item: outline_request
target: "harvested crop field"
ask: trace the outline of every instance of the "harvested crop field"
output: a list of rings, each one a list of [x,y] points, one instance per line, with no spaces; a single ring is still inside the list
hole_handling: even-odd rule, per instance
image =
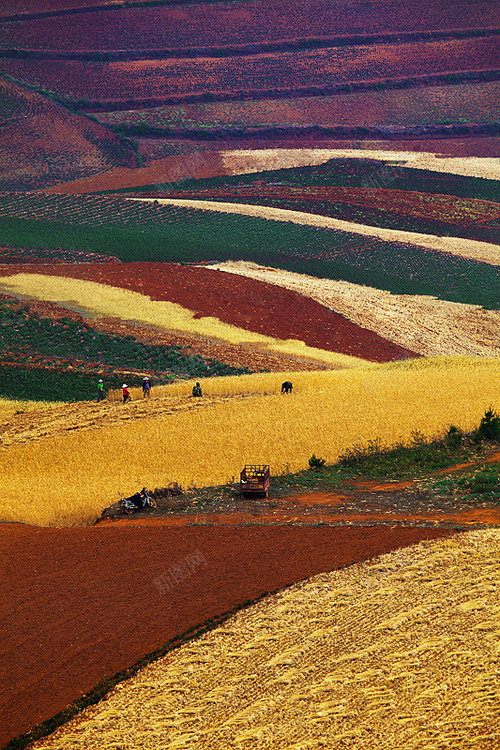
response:
[[[474,199],[469,200],[453,196],[430,194],[409,190],[367,187],[329,187],[309,185],[307,187],[274,185],[245,185],[234,187],[171,191],[168,198],[246,203],[331,217],[364,225],[366,233],[370,231],[365,225],[384,227],[434,235],[443,234],[500,244],[500,227],[496,226],[500,217],[500,203]],[[500,263],[500,248],[497,255]]]
[[[320,529],[316,528],[176,529],[174,544],[165,531],[152,527],[54,531],[50,540],[44,530],[14,527],[2,529],[3,543],[10,536],[9,553],[19,557],[12,578],[29,576],[32,591],[23,604],[26,625],[4,642],[4,650],[34,641],[41,658],[14,666],[14,682],[2,681],[2,700],[15,698],[15,706],[30,706],[24,716],[12,716],[5,737],[63,706],[95,684],[97,678],[126,666],[189,626],[233,608],[243,600],[303,579],[310,579],[267,597],[142,670],[133,680],[118,685],[103,703],[89,709],[49,738],[34,745],[38,748],[98,748],[122,745],[211,749],[239,747],[256,740],[262,747],[295,748],[345,747],[346,740],[355,749],[397,747],[420,748],[424,739],[427,748],[495,748],[495,667],[498,651],[498,604],[497,600],[499,532],[495,529],[451,535],[440,529]],[[29,546],[41,562],[51,541],[53,546],[50,574],[41,565],[34,570],[25,550]],[[64,618],[65,628],[47,629],[56,611]],[[74,551],[85,547],[85,571]],[[189,573],[173,578],[177,564]],[[123,585],[122,568],[128,569],[126,589]],[[13,600],[3,597],[7,611]],[[225,587],[218,585],[223,570]]]
[[[304,341],[307,346],[378,362],[415,356],[411,351],[387,341],[381,337],[352,323],[340,315],[312,300],[297,293],[251,279],[234,276],[199,267],[188,267],[175,264],[147,263],[105,263],[107,264],[48,265],[31,267],[34,273],[56,277],[80,279],[141,293],[155,300],[173,302],[196,313],[195,318],[212,317],[233,326],[282,340],[292,339]],[[12,265],[5,268],[4,277],[31,270],[27,267]]]
[[[146,166],[134,169],[119,167],[92,177],[48,188],[43,192],[52,193],[77,194],[116,190],[156,184],[172,183],[174,189],[176,182],[186,178],[199,178],[243,174],[276,169],[321,164],[333,158],[369,158],[379,161],[402,162],[405,167],[487,178],[499,178],[497,139],[491,138],[456,140],[458,139],[437,140],[374,142],[367,141],[345,142],[322,140],[309,140],[305,138],[294,138],[292,142],[271,143],[257,149],[242,139],[237,139],[236,150],[227,150],[227,142],[213,143],[210,150],[206,143],[201,150],[198,144],[187,141],[181,148],[185,148],[187,153],[171,155],[163,158],[151,157],[151,151],[161,150],[169,140],[151,138],[139,139],[141,155],[145,158]]]
[[[370,287],[357,285],[342,281],[328,280],[240,261],[217,264],[209,266],[226,272],[243,275],[290,289],[309,297],[345,316],[362,327],[376,332],[380,335],[425,356],[457,355],[500,356],[500,312],[496,310],[485,310],[481,307],[449,302],[430,297],[413,295],[395,295]]]
[[[0,525],[1,558],[9,574],[0,576],[2,621],[12,621],[12,627],[3,626],[0,690],[0,740],[4,742],[36,723],[50,717],[95,686],[98,681],[128,667],[184,631],[260,595],[311,576],[369,558],[402,546],[449,535],[449,531],[434,529],[376,528],[358,529],[283,527],[134,527],[132,523],[118,528],[102,526],[86,529],[45,529],[13,524]],[[199,563],[192,575],[162,594],[162,577],[191,554],[200,552]]]

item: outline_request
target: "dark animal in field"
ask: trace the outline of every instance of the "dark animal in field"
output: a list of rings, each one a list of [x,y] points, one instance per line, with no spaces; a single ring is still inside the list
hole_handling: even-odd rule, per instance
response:
[[[281,390],[281,394],[286,393],[284,394],[292,393],[292,389],[293,387],[291,382],[289,381],[285,381],[282,383]]]

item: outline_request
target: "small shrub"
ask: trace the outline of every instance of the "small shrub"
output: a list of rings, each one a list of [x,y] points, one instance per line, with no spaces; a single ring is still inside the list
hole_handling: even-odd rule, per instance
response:
[[[324,467],[325,463],[325,459],[324,458],[320,458],[313,454],[309,459],[309,465],[312,470],[320,470]]]
[[[489,408],[485,413],[481,420],[478,430],[478,435],[479,439],[497,440],[500,439],[500,417],[494,412],[492,408]]]
[[[454,449],[458,448],[462,445],[463,437],[463,433],[460,429],[453,425],[451,425],[448,430],[445,436],[445,442],[449,447]]]

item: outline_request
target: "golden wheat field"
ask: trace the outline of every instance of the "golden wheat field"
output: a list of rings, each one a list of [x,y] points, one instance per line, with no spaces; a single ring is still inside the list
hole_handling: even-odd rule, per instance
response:
[[[14,414],[0,444],[0,519],[43,525],[75,525],[92,523],[104,507],[142,487],[164,487],[174,480],[186,487],[204,487],[233,481],[245,463],[267,463],[273,475],[304,469],[313,453],[333,463],[350,446],[378,439],[387,445],[410,441],[415,430],[427,437],[441,433],[452,423],[467,431],[476,427],[487,408],[497,406],[500,378],[500,362],[494,359],[438,358],[415,360],[343,370],[294,373],[266,373],[203,380],[203,399],[190,399],[192,381],[154,389],[151,401],[143,404],[138,391],[132,391],[132,405],[110,400],[100,407],[94,403],[61,405],[55,421],[58,430],[47,427],[16,442],[16,418]],[[281,380],[289,377],[295,386],[292,396],[280,395]],[[36,417],[43,426],[42,415]]]
[[[35,743],[36,750],[138,747],[168,750],[209,750],[257,748],[279,750],[368,750],[403,748],[407,750],[495,750],[500,730],[498,673],[500,624],[498,589],[500,582],[500,530],[466,532],[443,540],[420,543],[341,570],[321,574],[265,599],[232,617],[222,626],[149,665],[127,682],[121,683],[99,705],[89,708],[49,738]]]
[[[345,281],[324,279],[259,265],[244,261],[228,261],[209,265],[211,268],[242,275],[261,281],[281,286],[309,297],[344,316],[361,327],[366,328],[391,341],[427,357],[453,355],[468,355],[492,357],[500,357],[500,310],[487,310],[478,306],[451,302],[428,296],[416,295],[397,295],[390,292]]]

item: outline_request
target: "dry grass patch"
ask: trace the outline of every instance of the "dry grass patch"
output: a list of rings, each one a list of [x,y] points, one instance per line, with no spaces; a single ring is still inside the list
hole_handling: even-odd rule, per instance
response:
[[[272,475],[305,469],[312,452],[332,463],[351,445],[379,439],[386,445],[410,441],[414,430],[428,437],[441,432],[452,423],[464,430],[472,430],[490,405],[496,406],[500,371],[499,360],[461,359],[413,360],[363,369],[296,373],[264,373],[239,377],[204,379],[202,399],[190,399],[192,381],[155,389],[148,407],[140,403],[141,419],[134,412],[136,404],[107,404],[105,409],[118,410],[123,419],[88,424],[85,428],[75,429],[80,407],[83,415],[87,405],[68,404],[68,422],[62,413],[58,433],[20,444],[2,445],[0,469],[0,521],[20,521],[40,525],[75,525],[93,522],[104,507],[142,487],[162,487],[175,480],[183,486],[209,486],[234,481],[245,463],[270,463]],[[280,395],[281,380],[292,379],[295,389],[291,396]],[[176,408],[168,399],[180,399]]]
[[[36,420],[41,412],[57,410],[62,404],[55,402],[36,402],[24,400],[14,400],[0,397],[0,424],[4,425],[17,416],[22,414],[34,420]]]
[[[498,639],[500,635],[500,608],[498,603],[500,530],[475,531],[403,549],[339,571],[321,574],[261,601],[227,621],[225,625],[143,669],[136,677],[117,686],[109,696],[48,738],[33,745],[37,750],[118,747],[212,750],[255,747],[282,750],[306,750],[320,748],[360,750],[396,748],[433,750],[477,748],[495,750],[498,734]]]
[[[239,174],[321,164],[333,158],[367,158],[376,160],[401,163],[408,168],[426,169],[433,171],[494,179],[500,179],[500,158],[460,157],[443,157],[443,155],[426,152],[396,151],[371,149],[278,149],[236,150],[221,152],[227,174]]]
[[[500,357],[500,311],[486,310],[481,307],[439,300],[430,296],[412,295],[398,295],[385,291],[344,281],[329,280],[262,266],[244,261],[212,264],[210,267],[284,287],[308,297],[343,315],[357,325],[366,328],[391,341],[427,357],[455,355],[475,355],[483,357]]]
[[[129,200],[154,201],[160,204],[181,206],[257,217],[270,220],[334,229],[366,236],[373,236],[390,241],[407,243],[495,265],[500,265],[500,249],[498,245],[474,240],[452,237],[438,236],[359,224],[316,214],[277,208],[249,204],[189,199],[145,198],[133,198]]]

